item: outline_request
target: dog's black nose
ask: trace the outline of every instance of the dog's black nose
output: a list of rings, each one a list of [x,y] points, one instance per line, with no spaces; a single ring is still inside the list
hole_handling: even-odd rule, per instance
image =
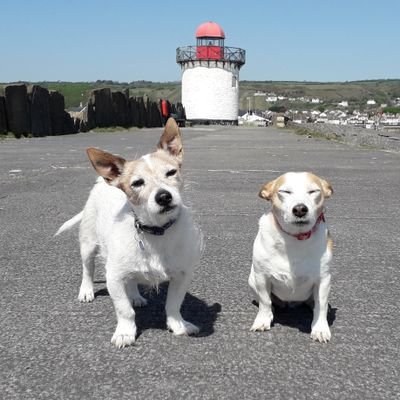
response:
[[[161,206],[167,206],[171,203],[172,199],[172,196],[170,192],[164,189],[162,189],[158,191],[155,197],[155,202]]]
[[[308,209],[306,205],[304,204],[296,204],[298,205],[294,206],[292,211],[295,216],[299,218],[301,218],[305,216],[308,212]]]

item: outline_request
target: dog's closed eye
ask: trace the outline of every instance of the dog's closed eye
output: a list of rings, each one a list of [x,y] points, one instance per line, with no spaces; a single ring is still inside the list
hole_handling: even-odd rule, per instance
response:
[[[316,190],[312,190],[308,191],[309,196],[310,195],[315,194],[319,194],[321,191],[318,189],[314,189]]]
[[[176,175],[177,171],[176,169],[172,169],[170,170],[166,173],[166,177],[171,177]]]
[[[292,194],[292,192],[288,190],[279,190],[278,192],[281,194],[288,194],[288,195]]]
[[[138,188],[144,185],[145,183],[144,179],[140,178],[141,179],[134,180],[131,185],[132,187],[137,188]]]

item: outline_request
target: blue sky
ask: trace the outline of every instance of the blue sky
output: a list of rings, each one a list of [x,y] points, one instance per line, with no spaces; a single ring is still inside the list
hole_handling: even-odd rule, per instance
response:
[[[400,0],[363,1],[285,0],[236,1],[216,0],[189,1],[101,0],[0,0],[0,82],[25,81],[92,81],[103,79],[127,82],[138,80],[165,81],[179,81],[181,75],[179,66],[175,62],[175,50],[180,46],[195,44],[194,34],[197,26],[206,21],[215,21],[221,25],[226,35],[225,45],[246,49],[246,62],[241,71],[240,80],[344,81],[349,80],[400,78]]]

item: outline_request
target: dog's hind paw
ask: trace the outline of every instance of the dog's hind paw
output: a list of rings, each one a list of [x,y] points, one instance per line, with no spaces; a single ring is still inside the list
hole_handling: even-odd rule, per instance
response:
[[[316,325],[312,328],[311,334],[311,338],[315,341],[317,341],[321,343],[326,343],[330,341],[331,337],[331,333],[328,325],[326,322],[326,326]]]
[[[167,321],[167,325],[169,330],[171,330],[174,335],[193,335],[198,334],[200,330],[198,327],[191,323],[182,319],[181,320],[177,320],[172,318],[168,318]]]
[[[78,297],[78,300],[81,302],[92,302],[95,298],[94,292],[93,288],[85,288],[81,287],[80,290]]]

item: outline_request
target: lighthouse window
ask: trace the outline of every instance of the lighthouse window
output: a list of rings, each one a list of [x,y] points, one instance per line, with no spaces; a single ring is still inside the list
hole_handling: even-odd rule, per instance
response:
[[[236,76],[232,76],[232,87],[236,87],[237,85],[237,80]]]

